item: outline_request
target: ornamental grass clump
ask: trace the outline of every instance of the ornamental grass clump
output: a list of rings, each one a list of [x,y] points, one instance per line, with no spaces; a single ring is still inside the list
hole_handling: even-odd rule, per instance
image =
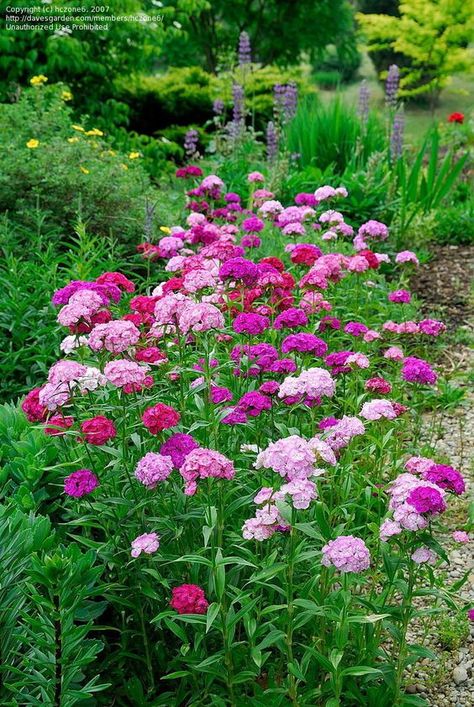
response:
[[[438,373],[428,360],[427,342],[436,342],[445,329],[441,321],[419,320],[403,274],[418,263],[414,252],[394,253],[387,226],[381,222],[346,223],[343,214],[346,189],[324,186],[286,206],[255,191],[246,209],[217,176],[196,174],[187,194],[185,223],[172,228],[166,243],[138,250],[150,263],[151,282],[142,288],[116,272],[105,273],[93,282],[73,282],[52,295],[58,321],[64,328],[61,359],[25,398],[21,407],[31,424],[54,432],[60,460],[54,467],[54,479],[42,490],[65,542],[75,539],[93,549],[107,573],[107,621],[96,624],[108,659],[95,664],[123,698],[132,679],[150,704],[383,705],[415,704],[404,692],[404,669],[430,652],[408,642],[408,626],[462,604],[445,578],[446,554],[440,537],[453,498],[466,490],[462,473],[432,452],[416,448],[422,404],[427,391],[436,391]],[[251,231],[259,233],[259,243],[245,240]]]

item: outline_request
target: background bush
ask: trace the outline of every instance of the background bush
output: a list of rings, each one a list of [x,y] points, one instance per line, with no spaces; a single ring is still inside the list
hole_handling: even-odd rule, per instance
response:
[[[37,207],[42,210],[49,225],[62,229],[64,233],[72,232],[71,224],[79,214],[93,232],[104,237],[110,235],[122,241],[135,240],[142,234],[145,202],[153,193],[147,173],[140,163],[140,158],[133,159],[112,149],[110,143],[104,140],[102,133],[87,135],[96,126],[89,120],[80,130],[75,129],[70,109],[61,97],[64,86],[36,87],[23,91],[17,103],[0,105],[2,168],[0,175],[0,210],[16,216],[24,224],[31,226]],[[40,145],[31,149],[26,146],[31,139],[38,140]]]

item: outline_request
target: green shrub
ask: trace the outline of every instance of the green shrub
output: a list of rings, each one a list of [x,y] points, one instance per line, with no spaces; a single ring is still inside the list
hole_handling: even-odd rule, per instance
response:
[[[32,226],[31,215],[38,205],[46,213],[49,225],[67,230],[79,212],[93,232],[104,237],[111,234],[121,240],[136,240],[142,232],[145,197],[152,192],[148,175],[138,160],[112,150],[111,145],[89,121],[75,129],[70,109],[61,97],[63,89],[61,85],[37,87],[25,90],[17,103],[0,105],[2,168],[0,175],[0,210],[21,216],[23,223]]]
[[[244,73],[239,68],[234,73],[229,72],[223,73],[218,77],[215,88],[217,92],[214,96],[223,99],[230,113],[232,106],[232,82],[236,81],[245,87],[246,105],[248,113],[252,116],[253,122],[257,128],[262,129],[268,120],[272,120],[274,104],[274,86],[278,84],[287,84],[292,82],[297,85],[300,98],[316,93],[316,87],[306,78],[302,74],[300,69],[282,69],[273,65],[262,67],[253,66],[250,72],[247,68]]]
[[[319,70],[314,73],[314,78],[317,83],[321,88],[326,89],[335,89],[339,87],[343,80],[342,75],[338,70]]]
[[[354,33],[345,38],[345,41],[339,45],[329,45],[326,50],[322,60],[315,65],[315,76],[320,84],[321,80],[317,78],[320,74],[327,75],[337,74],[341,83],[350,81],[354,79],[361,62],[361,55],[358,49]]]
[[[316,88],[295,69],[284,70],[272,65],[260,67],[253,65],[251,71],[247,68],[244,75],[238,68],[233,72],[224,72],[217,76],[206,72],[198,67],[179,67],[169,68],[166,73],[159,76],[148,76],[138,75],[116,80],[117,96],[130,106],[130,127],[138,132],[150,135],[163,134],[163,129],[172,126],[202,125],[213,117],[212,102],[218,98],[224,101],[228,117],[232,109],[232,83],[237,82],[243,84],[245,88],[247,110],[252,116],[255,124],[260,128],[271,118],[273,111],[273,91],[275,84],[283,84],[293,81],[298,85],[299,93],[303,96],[315,92]]]
[[[434,236],[437,241],[442,244],[469,245],[474,245],[474,199],[469,202],[445,207],[436,212],[436,219],[434,231]]]
[[[130,128],[138,132],[153,135],[158,130],[173,124],[187,125],[195,122],[202,124],[212,116],[212,85],[214,77],[198,67],[182,67],[180,68],[171,68],[164,74],[157,76],[136,75],[116,80],[116,89],[118,97],[130,106]]]

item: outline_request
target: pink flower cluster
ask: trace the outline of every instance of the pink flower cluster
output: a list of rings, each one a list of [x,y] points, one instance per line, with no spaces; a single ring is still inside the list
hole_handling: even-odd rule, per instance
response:
[[[179,470],[181,475],[185,482],[185,495],[194,495],[197,490],[197,481],[206,478],[233,479],[235,475],[235,469],[233,464],[229,459],[219,452],[207,448],[199,447],[189,452]]]
[[[370,564],[370,554],[368,549],[363,540],[352,535],[338,537],[334,540],[329,541],[322,549],[322,556],[321,563],[327,567],[333,566],[342,573],[359,573],[369,568]]]
[[[165,456],[153,452],[149,452],[142,457],[138,463],[135,470],[135,477],[148,489],[152,490],[161,482],[167,479],[170,475],[173,469],[173,462],[171,456]]]

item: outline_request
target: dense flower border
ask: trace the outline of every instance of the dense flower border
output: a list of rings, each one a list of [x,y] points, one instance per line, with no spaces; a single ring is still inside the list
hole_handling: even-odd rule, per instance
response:
[[[147,294],[136,294],[134,284],[120,272],[106,272],[93,282],[75,281],[53,294],[58,322],[69,330],[60,347],[65,356],[51,367],[46,382],[29,393],[21,405],[30,422],[43,424],[45,433],[60,437],[64,445],[64,516],[71,526],[87,508],[97,521],[94,532],[99,557],[112,541],[120,555],[127,546],[134,562],[143,562],[147,554],[161,584],[153,624],[170,628],[175,616],[207,615],[203,626],[219,628],[222,648],[195,643],[188,658],[170,643],[167,663],[184,681],[215,653],[217,665],[206,674],[211,681],[223,681],[228,699],[281,685],[293,705],[311,689],[338,699],[357,674],[363,695],[374,679],[397,700],[408,655],[405,635],[417,583],[436,583],[429,566],[446,558],[436,538],[436,525],[453,496],[466,490],[460,472],[436,459],[413,455],[412,443],[425,388],[436,385],[437,373],[424,357],[432,342],[446,329],[442,321],[412,318],[416,310],[407,287],[408,272],[419,264],[413,251],[390,253],[388,227],[371,219],[355,231],[333,207],[347,196],[346,189],[327,186],[295,196],[295,204],[285,208],[262,184],[263,174],[252,172],[248,207],[213,174],[188,190],[186,226],[169,228],[158,243],[138,246],[144,257],[161,264],[168,277]],[[186,167],[176,175],[186,180],[202,178],[199,167]],[[361,625],[380,624],[364,649]],[[249,648],[236,637],[234,619],[239,615]],[[141,569],[137,569],[130,586],[140,593]],[[265,661],[272,665],[270,682],[261,678]],[[455,541],[466,542],[468,535],[456,530]],[[285,610],[279,619],[272,612],[273,604]],[[308,678],[310,662],[320,671]],[[395,650],[383,645],[390,635]],[[379,681],[385,664],[385,688]],[[282,653],[285,667],[275,658]]]

